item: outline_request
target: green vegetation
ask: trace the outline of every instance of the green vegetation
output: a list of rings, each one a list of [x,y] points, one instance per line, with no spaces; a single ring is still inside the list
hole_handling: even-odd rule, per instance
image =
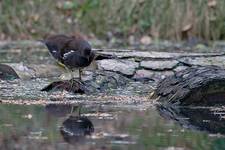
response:
[[[108,31],[112,32],[115,36],[119,35],[126,38],[130,35],[141,36],[146,34],[156,39],[164,39],[181,40],[190,36],[194,36],[202,38],[206,40],[221,40],[225,39],[225,15],[224,11],[225,5],[225,0],[142,0],[76,0],[66,1],[58,0],[54,1],[46,0],[18,0],[14,1],[10,0],[4,0],[0,2],[0,39],[4,39],[9,37],[13,39],[27,39],[35,37],[42,37],[47,34],[56,33],[73,33],[77,31],[80,31],[88,35],[95,35],[98,37],[105,37]]]

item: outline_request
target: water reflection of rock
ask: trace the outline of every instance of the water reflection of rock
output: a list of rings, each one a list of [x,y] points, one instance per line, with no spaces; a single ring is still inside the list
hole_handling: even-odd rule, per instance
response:
[[[194,130],[206,131],[207,132],[213,134],[219,133],[224,135],[225,133],[225,119],[221,116],[224,114],[225,110],[222,110],[218,111],[218,109],[214,109],[202,108],[194,108],[174,107],[165,107],[161,105],[160,105],[156,107],[162,117],[173,120],[180,124],[183,127]]]
[[[94,131],[94,127],[92,123],[87,117],[71,116],[69,118],[64,121],[61,128],[60,127],[60,131],[65,141],[71,144],[75,144],[79,142],[79,143],[87,141],[86,140],[86,136],[91,135]]]

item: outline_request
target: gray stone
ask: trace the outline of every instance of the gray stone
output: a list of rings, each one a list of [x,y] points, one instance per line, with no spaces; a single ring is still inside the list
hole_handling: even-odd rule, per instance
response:
[[[178,66],[174,69],[172,69],[176,72],[177,72],[187,69],[189,67],[183,66]]]
[[[127,75],[133,75],[135,71],[136,67],[137,69],[139,65],[140,64],[132,60],[119,60],[113,59],[109,59],[107,60],[101,60],[97,61],[98,69],[104,70],[117,72]]]
[[[154,72],[150,70],[140,69],[142,70],[137,70],[135,73],[134,78],[133,76],[134,79],[147,78],[152,79],[154,76]]]
[[[133,77],[134,79],[149,78],[147,79],[159,80],[163,79],[167,76],[169,76],[175,74],[171,71],[156,71],[141,69],[142,70],[138,70],[136,71],[134,76]]]
[[[140,66],[146,68],[154,70],[164,70],[173,69],[178,63],[178,61],[174,60],[164,60],[166,61],[160,60],[153,60],[149,61],[142,61],[140,64]]]
[[[194,65],[205,66],[212,65],[219,66],[223,68],[225,68],[225,56],[217,56],[215,57],[197,57],[193,58],[191,57],[187,57],[179,59],[180,62],[190,65]]]
[[[96,50],[99,54],[103,54],[112,55],[116,56],[120,58],[147,58],[164,59],[174,59],[182,57],[193,57],[210,56],[216,56],[225,54],[223,53],[186,53],[188,52],[183,53],[165,52],[147,51],[126,50],[122,50],[118,51],[112,49],[106,50],[104,48],[104,51]]]
[[[15,63],[1,63],[0,66],[0,72],[8,72],[9,74],[10,75],[15,76],[15,74],[21,79],[27,79],[38,78],[51,77],[55,77],[59,76],[65,72],[65,70],[61,67],[57,65],[53,65],[47,64],[49,65],[41,64],[31,64]],[[9,71],[12,70],[14,71]]]

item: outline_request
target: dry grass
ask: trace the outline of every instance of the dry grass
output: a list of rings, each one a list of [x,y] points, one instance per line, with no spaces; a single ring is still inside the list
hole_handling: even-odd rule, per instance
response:
[[[81,0],[67,1],[57,0],[53,1],[47,0],[18,0],[14,1],[10,0],[2,0],[0,3],[0,40],[9,37],[13,39],[18,39],[39,38],[49,33],[72,33],[80,30],[85,33],[92,33],[100,37],[106,35],[109,30],[114,34],[126,37],[132,34],[139,36],[147,34],[157,39],[164,39],[181,40],[191,36],[200,37],[207,40],[218,40],[225,39],[225,15],[224,11],[225,5],[225,0],[152,0],[104,0]]]

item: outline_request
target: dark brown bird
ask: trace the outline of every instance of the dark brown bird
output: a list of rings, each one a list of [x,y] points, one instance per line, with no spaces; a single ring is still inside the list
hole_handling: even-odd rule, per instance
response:
[[[79,69],[79,79],[81,80],[82,67],[83,68],[89,66],[93,60],[95,56],[95,54],[92,50],[91,45],[83,38],[78,34],[77,34],[74,36],[69,36],[60,34],[58,35],[53,35],[48,37],[44,40],[43,41],[47,47],[52,56],[59,62],[72,71],[75,69]]]

